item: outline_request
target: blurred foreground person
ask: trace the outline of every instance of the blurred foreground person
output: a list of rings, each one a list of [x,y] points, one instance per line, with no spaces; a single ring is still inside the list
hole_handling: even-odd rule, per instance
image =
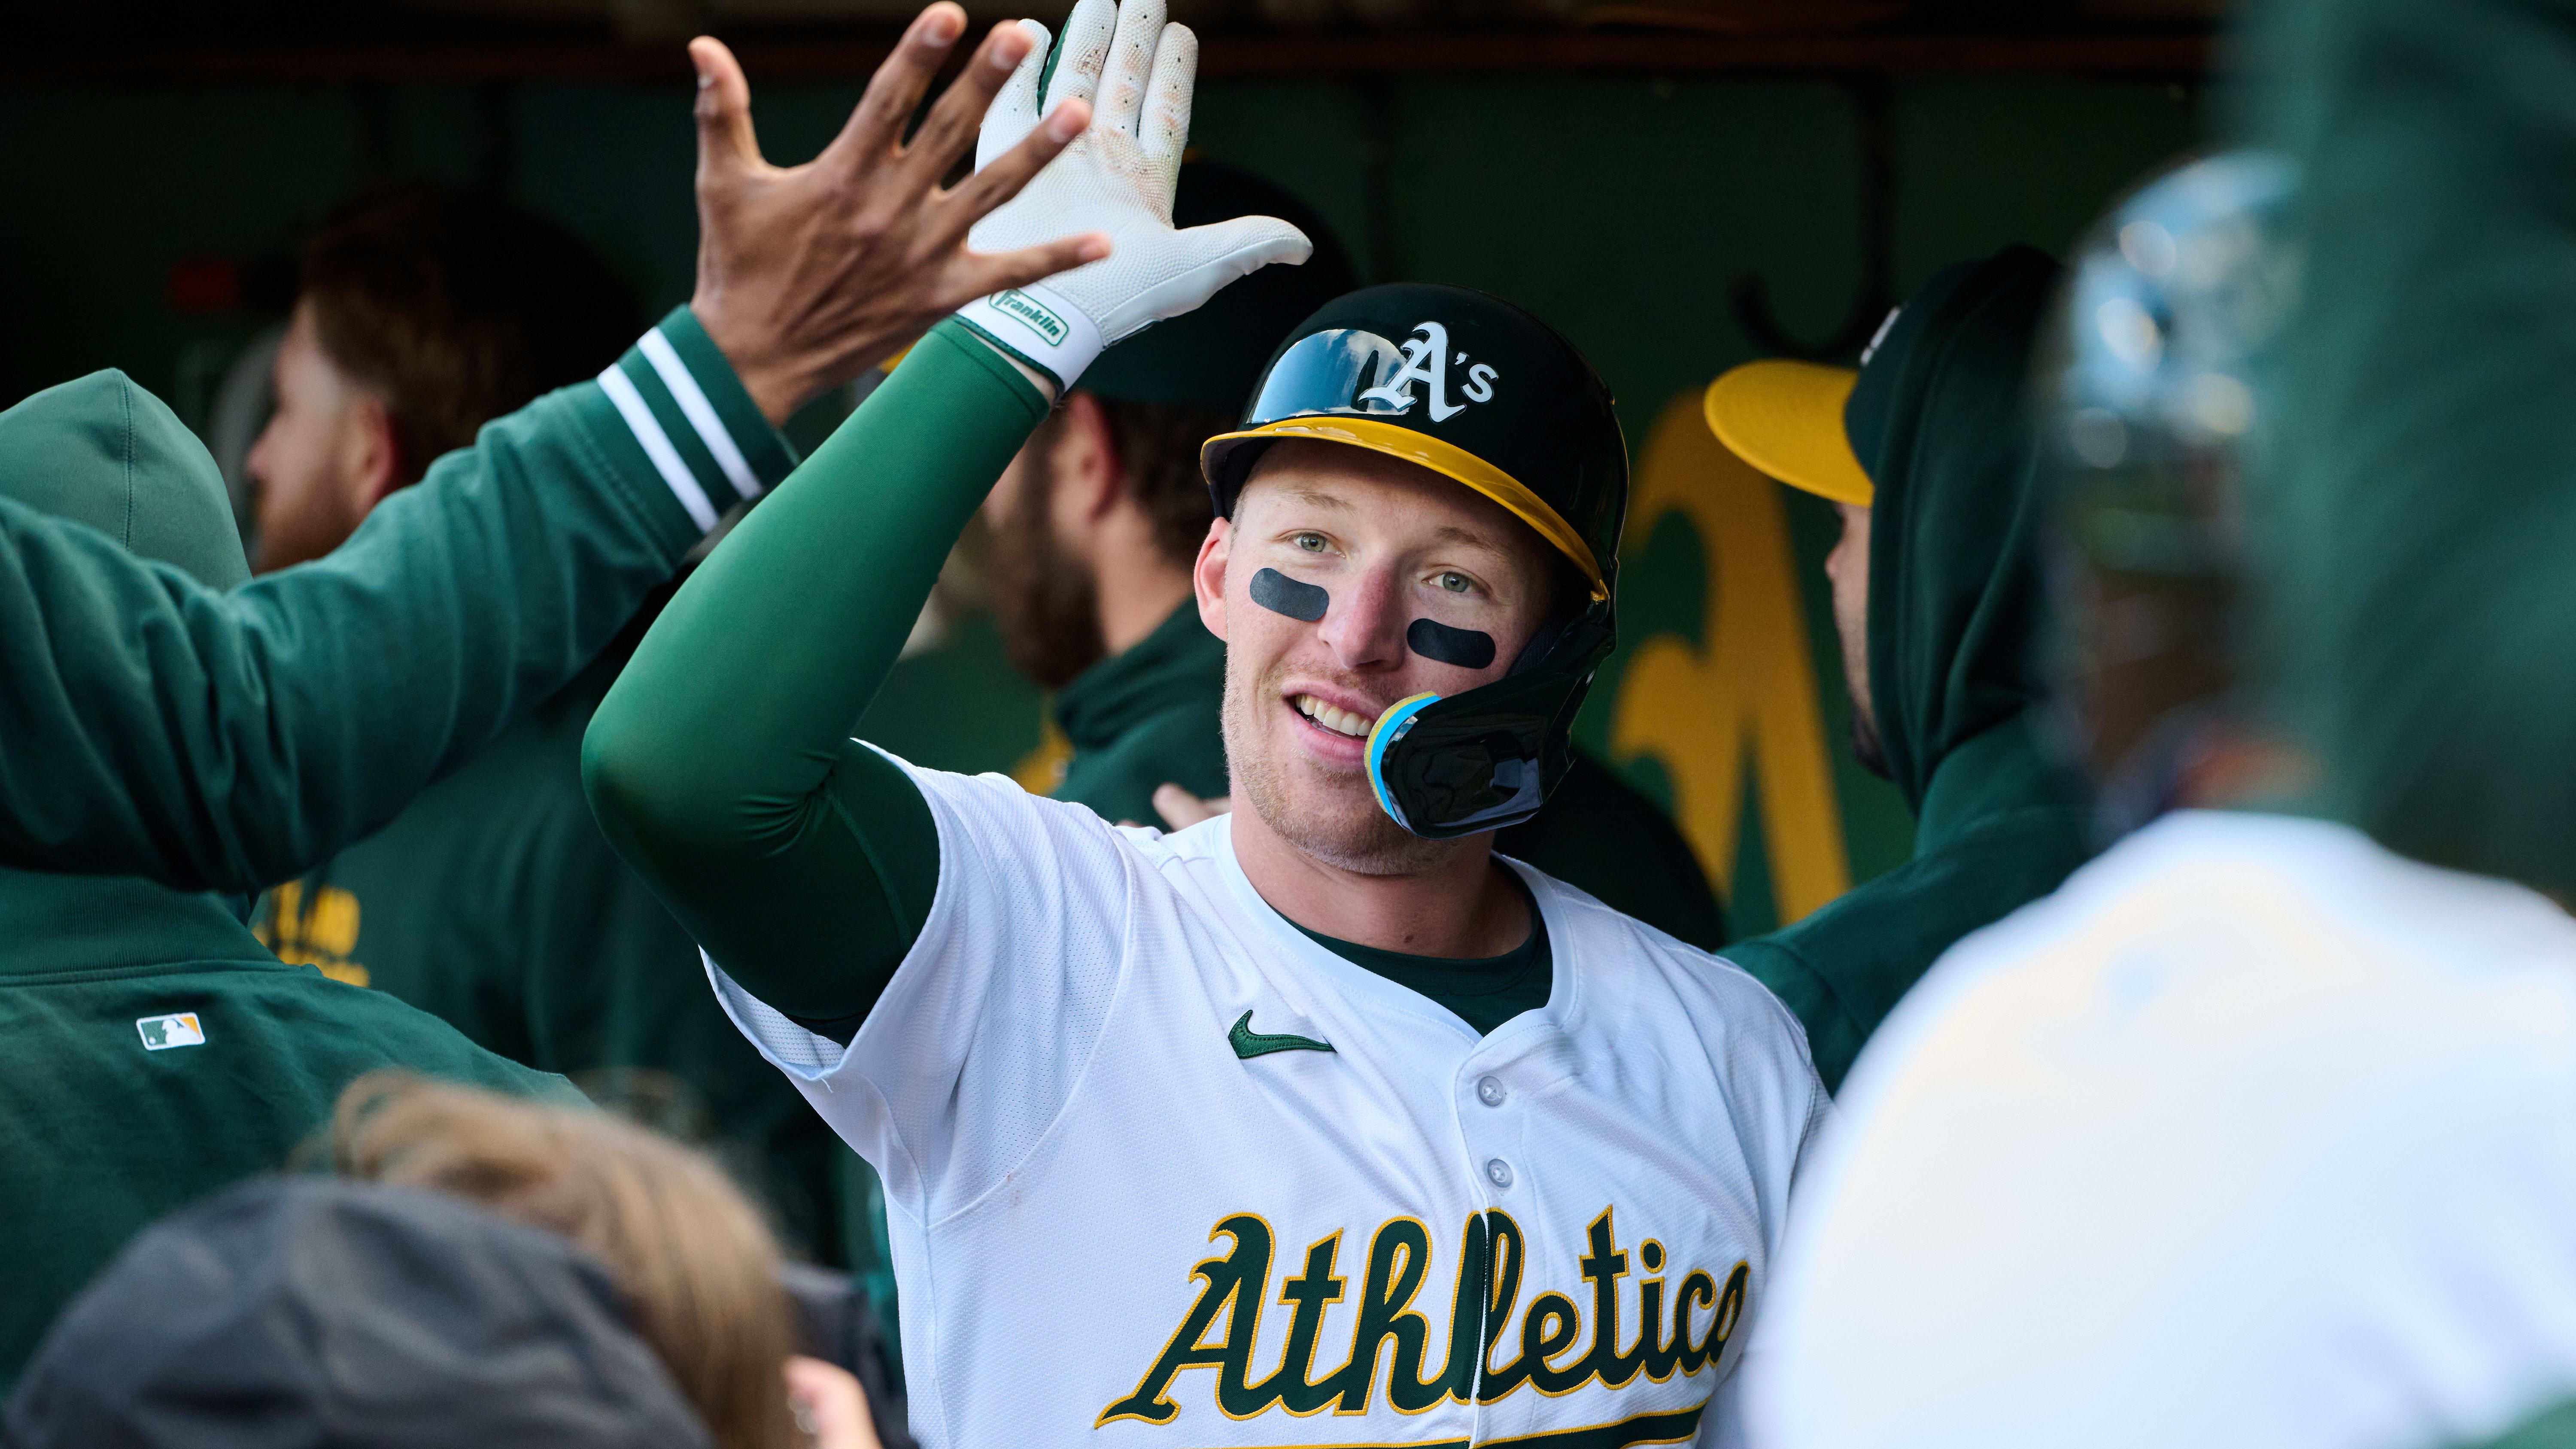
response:
[[[2300,261],[2281,224],[2291,171],[2280,159],[2242,153],[2196,164],[2153,183],[2114,212],[2085,247],[2068,298],[2044,444],[2058,462],[2079,652],[2067,677],[2093,765],[2136,828],[2062,888],[1948,952],[1861,1057],[1797,1210],[1754,1405],[1776,1449],[1876,1446],[2216,1446],[2405,1449],[2488,1441],[2576,1388],[2576,921],[2532,889],[2405,860],[2349,825],[2262,808],[2305,782],[2302,756],[2266,741],[2240,645],[2252,603],[2289,636],[2318,599],[2248,570],[2246,522],[2316,435],[2304,413],[2275,414],[2252,364],[2282,324]],[[2400,453],[2337,486],[2338,502],[2410,537],[2442,503],[2395,509],[2381,494],[2418,475]],[[2418,667],[2441,676],[2500,640],[2471,629],[2450,634]],[[2454,607],[2523,580],[2459,562]],[[2576,1443],[2576,1424],[2560,1413],[2512,1443]],[[2440,491],[2476,493],[2497,479],[2451,469]],[[2422,51],[2401,49],[2375,71],[2412,74]]]
[[[964,22],[955,6],[930,9],[876,78],[844,138],[808,167],[778,172],[748,152],[747,90],[722,47],[700,43],[702,123],[742,149],[702,173],[701,290],[596,381],[554,393],[496,424],[384,505],[331,557],[250,581],[214,461],[167,409],[112,371],[54,388],[0,415],[0,710],[0,861],[95,875],[0,869],[0,1024],[14,1068],[0,1077],[0,1152],[14,1165],[0,1223],[0,1382],[6,1382],[60,1302],[151,1218],[282,1159],[355,1075],[389,1065],[540,1095],[571,1095],[563,1082],[485,1052],[427,1013],[277,961],[246,928],[250,893],[370,830],[572,676],[717,520],[715,505],[782,476],[788,459],[768,420],[876,360],[956,301],[1070,265],[1086,238],[990,257],[964,248],[965,229],[1061,148],[1085,114],[1078,105],[952,193],[936,186],[1027,38],[1011,29],[992,37],[907,150],[892,140]],[[858,209],[881,213],[876,245],[853,246],[845,224]]]
[[[391,995],[440,1017],[479,1045],[532,1067],[568,1075],[593,1096],[693,1140],[713,1140],[769,1206],[794,1253],[835,1266],[872,1266],[872,1177],[742,1038],[692,971],[697,948],[600,836],[579,786],[579,744],[593,709],[666,597],[657,591],[589,667],[377,833],[273,891],[255,930],[282,958]],[[302,293],[276,367],[279,408],[249,459],[260,482],[260,552],[265,567],[327,552],[415,470],[404,463],[422,447],[442,452],[549,388],[593,377],[627,342],[616,281],[584,246],[548,223],[488,199],[413,189],[361,200],[326,223],[306,246]],[[786,461],[785,445],[767,438],[769,457]]]
[[[584,775],[603,825],[707,948],[708,972],[740,1027],[886,1175],[918,1428],[926,1444],[1734,1443],[1736,1369],[1761,1306],[1802,1151],[1827,1107],[1790,1013],[1751,977],[1493,851],[1493,831],[1538,809],[1565,768],[1568,727],[1611,644],[1628,463],[1608,390],[1569,342],[1508,302],[1460,288],[1401,283],[1353,291],[1307,318],[1266,369],[1251,416],[1200,454],[1220,511],[1192,570],[1199,620],[1227,643],[1222,738],[1242,808],[1178,832],[1121,827],[1003,780],[916,768],[849,738],[849,725],[886,674],[964,523],[1099,348],[1308,247],[1285,221],[1255,216],[1175,231],[1171,205],[1189,113],[1196,41],[1153,0],[1081,0],[1050,69],[1032,55],[989,121],[988,151],[1033,120],[1046,87],[1098,90],[1102,122],[989,223],[1005,236],[1108,227],[1111,257],[943,322],[800,472],[721,543],[653,628],[590,727]],[[1066,1331],[1032,1330],[1031,1285],[1064,1283],[1079,1305]]]
[[[5,1442],[18,1449],[487,1449],[538,1444],[574,1449],[716,1449],[707,1425],[631,1317],[630,1299],[604,1265],[555,1232],[531,1228],[441,1193],[324,1178],[261,1177],[175,1213],[142,1233],[60,1316],[7,1405]]]
[[[496,196],[412,184],[369,195],[336,211],[303,246],[299,294],[273,369],[276,408],[245,461],[258,486],[255,568],[259,573],[322,556],[344,541],[379,501],[421,478],[433,460],[471,445],[480,427],[548,391],[591,378],[617,358],[644,323],[632,293],[586,245],[559,226]]]
[[[332,1167],[344,1176],[462,1196],[515,1221],[559,1233],[605,1264],[629,1301],[634,1321],[708,1424],[719,1449],[786,1444],[793,1433],[783,1367],[799,1339],[776,1244],[758,1212],[711,1159],[608,1114],[522,1103],[480,1092],[383,1074],[353,1085],[336,1110],[331,1139]],[[873,1427],[860,1424],[865,1444],[875,1449]]]
[[[982,509],[997,545],[993,571],[997,620],[1014,665],[1054,695],[1054,717],[1073,751],[1053,796],[1087,804],[1108,821],[1185,827],[1226,809],[1228,785],[1220,720],[1226,651],[1199,620],[1190,571],[1216,513],[1198,458],[1206,440],[1234,429],[1271,355],[1306,317],[1353,286],[1349,264],[1319,217],[1283,189],[1232,167],[1194,160],[1181,167],[1173,221],[1183,227],[1266,213],[1289,220],[1316,241],[1317,254],[1302,266],[1267,268],[1227,288],[1198,311],[1163,322],[1105,351],[1015,457]],[[1498,833],[1496,848],[1705,950],[1723,944],[1724,916],[1695,855],[1666,815],[1616,772],[1582,751],[1537,816]]]
[[[2046,611],[2040,551],[2045,505],[2025,419],[2031,350],[2059,267],[2040,252],[2017,248],[1937,274],[1885,323],[1857,372],[1790,360],[1751,363],[1722,375],[1706,393],[1706,416],[1720,440],[1757,469],[1836,504],[1844,530],[1827,563],[1860,763],[1897,784],[1916,816],[1914,857],[1789,927],[1727,947],[1726,956],[1768,984],[1802,1019],[1820,1077],[1836,1090],[1865,1040],[1945,948],[2056,887],[2085,856],[2085,826],[2035,729],[2047,691],[2038,650]]]
[[[775,1248],[756,1213],[708,1159],[597,1112],[534,1105],[387,1073],[354,1083],[337,1109],[330,1154],[343,1179],[264,1177],[180,1212],[143,1233],[53,1326],[9,1407],[7,1441],[21,1449],[197,1449],[203,1445],[499,1448],[524,1444],[691,1449],[879,1449],[864,1393],[850,1376],[818,1360],[791,1358],[796,1337]]]

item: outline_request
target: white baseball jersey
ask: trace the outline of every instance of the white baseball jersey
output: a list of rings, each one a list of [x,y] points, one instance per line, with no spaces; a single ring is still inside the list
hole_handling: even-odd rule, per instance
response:
[[[930,1446],[1460,1445],[1733,1442],[1731,1377],[1768,1284],[1795,1168],[1826,1103],[1793,1017],[1751,977],[1523,866],[1552,944],[1552,998],[1482,1038],[1445,1009],[1320,947],[1265,904],[1237,866],[1225,816],[1175,835],[1109,826],[1084,807],[1029,796],[1009,780],[914,770],[941,840],[937,894],[919,939],[848,1049],[797,1027],[711,970],[732,1018],[884,1178],[914,1431]]]
[[[1885,1446],[2411,1449],[2484,1440],[2576,1388],[2576,921],[2530,890],[2406,862],[2345,827],[2284,817],[2187,812],[2153,824],[2077,874],[2055,895],[1958,944],[1903,1003],[1854,1067],[1804,1193],[1749,1391],[1757,1442],[1771,1449]]]

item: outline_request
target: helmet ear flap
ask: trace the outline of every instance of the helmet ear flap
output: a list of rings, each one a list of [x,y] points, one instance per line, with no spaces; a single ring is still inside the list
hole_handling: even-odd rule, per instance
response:
[[[1542,623],[1514,659],[1505,677],[1518,674],[1535,665],[1543,659],[1572,622],[1571,616],[1559,614]]]
[[[1585,616],[1590,604],[1590,583],[1571,559],[1551,549],[1549,553],[1549,581],[1552,591],[1550,613],[1515,657],[1506,675],[1512,675],[1537,666],[1574,623]]]

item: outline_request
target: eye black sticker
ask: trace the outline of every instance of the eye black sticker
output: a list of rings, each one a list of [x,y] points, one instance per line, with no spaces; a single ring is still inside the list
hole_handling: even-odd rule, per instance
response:
[[[1328,591],[1324,588],[1292,579],[1273,569],[1265,567],[1256,572],[1250,583],[1249,592],[1254,602],[1283,615],[1306,622],[1316,622],[1324,619],[1330,603]],[[1491,644],[1487,640],[1486,649],[1490,658]]]
[[[1453,628],[1427,618],[1418,618],[1409,627],[1406,640],[1414,652],[1429,659],[1470,669],[1480,669],[1491,665],[1496,655],[1496,643],[1490,635],[1481,631]]]

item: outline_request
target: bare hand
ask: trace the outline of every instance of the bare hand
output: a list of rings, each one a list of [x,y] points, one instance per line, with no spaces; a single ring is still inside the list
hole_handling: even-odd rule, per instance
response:
[[[788,1358],[784,1367],[791,1407],[815,1449],[882,1449],[860,1382],[846,1370],[828,1362],[800,1355]]]
[[[805,401],[895,354],[943,316],[977,297],[1025,284],[1109,255],[1109,239],[1094,231],[989,256],[968,250],[965,237],[976,221],[1013,195],[1089,123],[1090,106],[1078,98],[1059,105],[1016,147],[950,190],[938,182],[974,144],[985,110],[1032,44],[1018,24],[997,25],[906,146],[901,129],[967,21],[959,5],[942,0],[922,11],[875,74],[843,130],[816,160],[790,169],[771,166],[760,155],[750,114],[747,80],[729,49],[711,37],[692,40],[689,51],[699,76],[697,197],[701,231],[693,311],[767,417],[780,423]]]
[[[1174,831],[1185,829],[1204,821],[1231,812],[1230,795],[1201,799],[1174,783],[1166,783],[1155,790],[1151,799],[1156,810]]]

